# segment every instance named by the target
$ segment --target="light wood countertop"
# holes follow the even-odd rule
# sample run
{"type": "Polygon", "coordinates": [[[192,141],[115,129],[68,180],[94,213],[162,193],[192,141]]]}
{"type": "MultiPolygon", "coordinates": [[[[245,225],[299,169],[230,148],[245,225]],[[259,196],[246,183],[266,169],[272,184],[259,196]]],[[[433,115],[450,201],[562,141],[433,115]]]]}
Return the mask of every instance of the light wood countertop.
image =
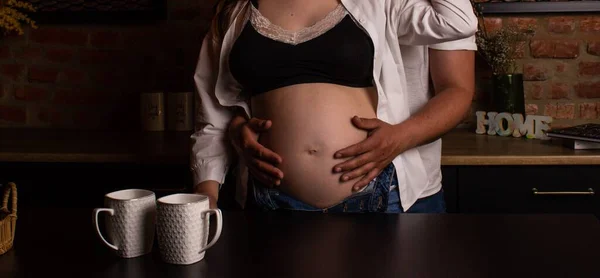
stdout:
{"type": "MultiPolygon", "coordinates": [[[[86,163],[158,163],[187,165],[189,160],[189,132],[129,132],[125,133],[97,131],[67,131],[44,129],[0,129],[0,162],[53,162],[86,163]]],[[[600,165],[600,150],[573,150],[562,146],[555,141],[546,141],[531,139],[482,135],[478,135],[471,131],[457,129],[443,136],[442,165],[600,165]]]]}
{"type": "Polygon", "coordinates": [[[486,135],[479,135],[470,130],[462,129],[457,129],[445,135],[442,140],[442,165],[600,165],[600,150],[575,150],[562,146],[561,142],[557,140],[546,140],[506,137],[486,135]]]}

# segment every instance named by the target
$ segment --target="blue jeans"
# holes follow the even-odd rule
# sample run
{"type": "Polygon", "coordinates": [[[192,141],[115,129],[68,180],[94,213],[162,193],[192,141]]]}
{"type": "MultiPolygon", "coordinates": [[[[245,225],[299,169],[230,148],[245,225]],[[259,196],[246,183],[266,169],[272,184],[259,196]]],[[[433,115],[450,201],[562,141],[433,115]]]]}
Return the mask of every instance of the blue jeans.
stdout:
{"type": "MultiPolygon", "coordinates": [[[[262,185],[250,177],[249,181],[253,190],[254,200],[257,207],[263,210],[276,210],[281,209],[307,211],[341,213],[363,213],[370,212],[393,213],[404,213],[401,203],[398,188],[398,181],[393,164],[389,164],[380,174],[367,185],[365,189],[349,197],[338,204],[324,209],[314,207],[294,198],[275,188],[268,188],[262,185]]],[[[419,199],[407,212],[412,213],[445,213],[446,209],[443,192],[442,190],[434,195],[419,199]]]]}

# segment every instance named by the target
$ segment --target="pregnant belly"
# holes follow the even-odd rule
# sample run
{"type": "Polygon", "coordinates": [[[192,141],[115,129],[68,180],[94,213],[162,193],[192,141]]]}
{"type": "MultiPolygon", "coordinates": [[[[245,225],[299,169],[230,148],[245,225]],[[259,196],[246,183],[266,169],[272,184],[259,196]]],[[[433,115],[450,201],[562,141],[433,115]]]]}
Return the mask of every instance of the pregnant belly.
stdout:
{"type": "Polygon", "coordinates": [[[357,179],[344,182],[340,181],[341,174],[333,174],[333,167],[344,160],[334,159],[334,152],[364,140],[367,136],[367,131],[356,129],[350,121],[353,116],[375,118],[375,89],[351,88],[327,84],[302,84],[283,88],[252,98],[253,116],[271,120],[273,124],[270,130],[260,136],[259,142],[280,155],[284,161],[279,167],[285,174],[279,189],[301,201],[316,207],[323,208],[336,204],[353,194],[352,188],[357,179]]]}

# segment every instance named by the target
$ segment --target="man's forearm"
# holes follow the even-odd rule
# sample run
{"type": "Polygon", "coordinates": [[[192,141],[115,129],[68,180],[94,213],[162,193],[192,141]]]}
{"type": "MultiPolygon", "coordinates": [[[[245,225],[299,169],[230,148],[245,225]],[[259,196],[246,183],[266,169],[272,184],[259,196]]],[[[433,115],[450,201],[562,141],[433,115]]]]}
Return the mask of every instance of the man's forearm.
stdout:
{"type": "Polygon", "coordinates": [[[470,92],[462,88],[445,88],[434,97],[418,112],[405,121],[397,125],[402,137],[408,145],[406,149],[412,148],[429,143],[437,139],[458,125],[464,117],[471,105],[473,92],[470,92]]]}
{"type": "Polygon", "coordinates": [[[459,124],[469,110],[475,89],[474,64],[474,51],[464,50],[443,50],[429,49],[429,56],[431,77],[436,95],[427,102],[422,109],[403,122],[398,125],[400,140],[404,140],[405,150],[434,141],[459,124]]]}

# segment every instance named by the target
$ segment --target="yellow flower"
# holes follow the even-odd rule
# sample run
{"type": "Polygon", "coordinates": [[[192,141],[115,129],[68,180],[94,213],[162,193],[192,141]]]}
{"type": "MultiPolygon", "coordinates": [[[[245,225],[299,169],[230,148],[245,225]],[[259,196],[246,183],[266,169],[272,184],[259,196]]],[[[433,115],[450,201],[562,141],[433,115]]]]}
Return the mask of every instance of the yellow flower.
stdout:
{"type": "Polygon", "coordinates": [[[31,3],[15,0],[8,0],[6,1],[0,1],[0,26],[4,31],[4,33],[16,32],[20,35],[24,34],[22,23],[24,23],[29,26],[35,29],[37,27],[34,21],[30,19],[26,13],[31,12],[35,12],[36,10],[31,3]]]}

